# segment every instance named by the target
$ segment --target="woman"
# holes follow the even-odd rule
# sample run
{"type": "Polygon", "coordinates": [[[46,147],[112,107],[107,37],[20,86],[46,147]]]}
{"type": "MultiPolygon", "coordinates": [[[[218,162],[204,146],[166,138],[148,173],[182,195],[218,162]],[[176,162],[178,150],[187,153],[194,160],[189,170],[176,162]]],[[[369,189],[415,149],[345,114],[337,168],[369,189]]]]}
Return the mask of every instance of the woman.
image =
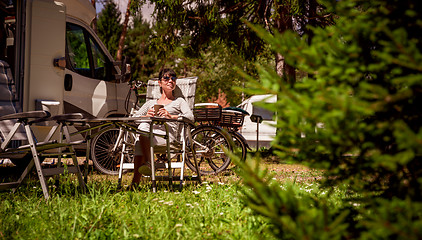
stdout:
{"type": "MultiPolygon", "coordinates": [[[[176,87],[176,79],[177,81],[176,73],[171,69],[162,69],[159,74],[159,78],[158,82],[161,90],[161,97],[157,100],[148,100],[134,115],[134,117],[144,116],[151,117],[155,116],[168,118],[171,119],[177,119],[181,116],[185,117],[191,120],[195,120],[192,112],[187,102],[182,97],[175,98],[173,94],[176,87]],[[159,104],[165,106],[156,111],[154,109],[154,105],[159,104]]],[[[151,175],[150,158],[150,141],[148,135],[140,135],[138,142],[135,143],[134,174],[132,182],[132,186],[135,186],[139,184],[141,175],[151,175]]],[[[175,141],[175,137],[178,129],[178,122],[168,122],[169,132],[169,138],[170,142],[175,141]]],[[[153,146],[160,145],[166,145],[165,138],[154,136],[153,146]]],[[[154,133],[165,134],[165,128],[161,125],[154,125],[153,130],[154,133]]],[[[149,132],[149,123],[141,123],[138,128],[146,132],[149,132]]]]}

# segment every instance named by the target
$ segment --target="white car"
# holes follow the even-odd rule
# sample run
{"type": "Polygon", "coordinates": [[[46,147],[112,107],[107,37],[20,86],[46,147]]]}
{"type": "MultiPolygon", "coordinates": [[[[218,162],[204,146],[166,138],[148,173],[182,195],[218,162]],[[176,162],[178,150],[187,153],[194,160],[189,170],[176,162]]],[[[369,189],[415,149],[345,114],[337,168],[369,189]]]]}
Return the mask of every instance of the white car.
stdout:
{"type": "Polygon", "coordinates": [[[256,149],[258,145],[258,149],[262,147],[270,148],[272,142],[276,134],[275,119],[275,113],[257,106],[254,103],[263,101],[269,103],[275,103],[277,100],[277,96],[268,94],[269,95],[255,95],[243,101],[240,105],[236,106],[246,111],[251,115],[245,117],[243,126],[239,131],[247,141],[249,146],[256,149]],[[262,123],[257,123],[255,119],[259,115],[262,119],[262,123]]]}

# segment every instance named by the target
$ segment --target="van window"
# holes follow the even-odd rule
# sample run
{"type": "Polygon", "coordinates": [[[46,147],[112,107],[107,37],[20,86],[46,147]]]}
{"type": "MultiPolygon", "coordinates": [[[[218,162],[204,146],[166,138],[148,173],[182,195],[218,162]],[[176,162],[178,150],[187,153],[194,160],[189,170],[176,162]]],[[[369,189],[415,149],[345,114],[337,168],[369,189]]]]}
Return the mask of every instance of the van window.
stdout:
{"type": "Polygon", "coordinates": [[[253,107],[252,114],[255,115],[261,116],[263,120],[274,120],[274,112],[271,111],[267,109],[253,105],[253,107]]]}
{"type": "Polygon", "coordinates": [[[88,53],[87,48],[85,41],[84,32],[82,28],[72,24],[67,25],[66,37],[66,41],[69,59],[71,65],[71,69],[80,74],[87,77],[91,77],[91,73],[89,65],[88,53]]]}
{"type": "Polygon", "coordinates": [[[87,77],[102,80],[107,80],[107,74],[106,66],[109,66],[107,57],[93,37],[85,29],[80,26],[71,23],[67,23],[66,34],[67,60],[70,66],[70,70],[87,77]]]}
{"type": "Polygon", "coordinates": [[[106,68],[106,56],[96,42],[90,36],[90,43],[92,51],[93,63],[95,71],[94,72],[94,78],[101,79],[105,79],[106,77],[105,66],[106,68]]]}

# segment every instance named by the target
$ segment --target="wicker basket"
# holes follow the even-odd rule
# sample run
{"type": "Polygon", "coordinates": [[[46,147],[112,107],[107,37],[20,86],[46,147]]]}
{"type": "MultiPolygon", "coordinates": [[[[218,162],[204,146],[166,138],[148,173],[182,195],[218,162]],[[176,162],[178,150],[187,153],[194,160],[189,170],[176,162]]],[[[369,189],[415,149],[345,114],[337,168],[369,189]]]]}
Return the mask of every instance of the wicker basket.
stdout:
{"type": "Polygon", "coordinates": [[[222,111],[221,121],[218,123],[222,126],[233,127],[239,127],[243,125],[244,117],[245,115],[241,113],[230,111],[222,111]]]}
{"type": "Polygon", "coordinates": [[[194,108],[193,113],[194,113],[195,121],[200,121],[198,122],[205,121],[220,121],[221,117],[221,107],[217,107],[209,108],[202,107],[200,108],[194,108]]]}

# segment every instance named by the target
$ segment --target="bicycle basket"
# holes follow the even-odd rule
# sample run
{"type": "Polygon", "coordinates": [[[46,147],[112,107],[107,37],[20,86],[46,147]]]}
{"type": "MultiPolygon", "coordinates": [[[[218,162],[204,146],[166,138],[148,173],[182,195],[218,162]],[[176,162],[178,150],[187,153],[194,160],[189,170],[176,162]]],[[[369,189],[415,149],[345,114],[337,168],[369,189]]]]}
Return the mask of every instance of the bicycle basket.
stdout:
{"type": "Polygon", "coordinates": [[[225,111],[223,110],[220,123],[218,123],[222,126],[233,127],[239,127],[243,125],[244,118],[245,114],[240,113],[231,111],[225,111]]]}
{"type": "Polygon", "coordinates": [[[219,106],[217,107],[195,107],[193,110],[195,121],[220,121],[221,117],[221,107],[219,106]]]}

